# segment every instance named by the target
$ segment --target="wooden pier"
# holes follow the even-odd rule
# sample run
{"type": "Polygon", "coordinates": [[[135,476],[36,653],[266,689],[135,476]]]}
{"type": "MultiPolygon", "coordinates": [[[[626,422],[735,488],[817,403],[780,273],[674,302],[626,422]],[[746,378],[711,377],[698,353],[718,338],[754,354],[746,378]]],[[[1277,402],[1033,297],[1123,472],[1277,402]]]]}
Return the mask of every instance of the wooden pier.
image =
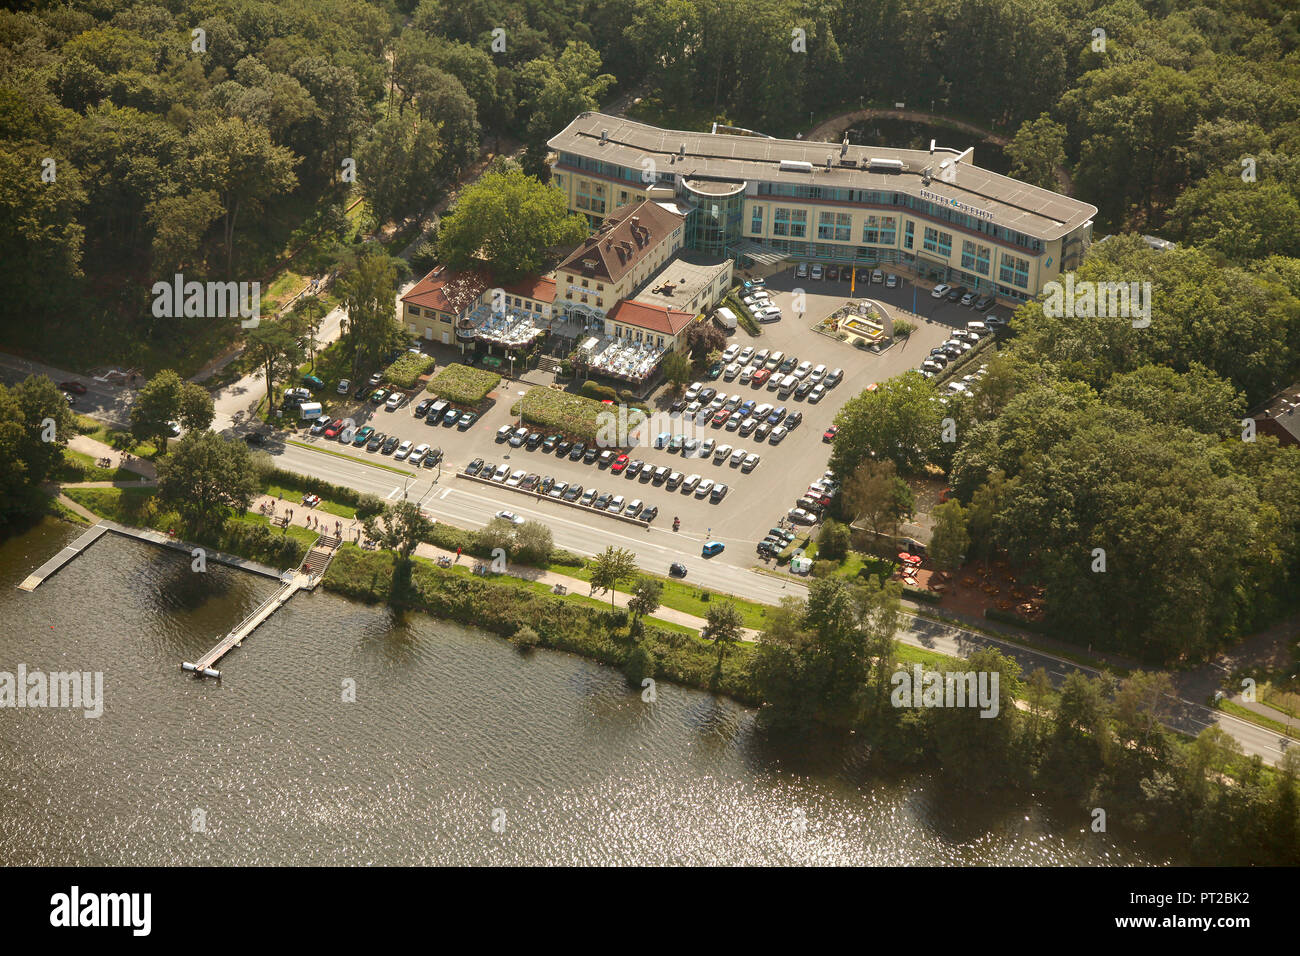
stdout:
{"type": "Polygon", "coordinates": [[[341,543],[341,538],[320,536],[314,542],[300,568],[286,572],[281,578],[281,586],[196,662],[182,662],[182,670],[193,673],[197,676],[220,678],[221,674],[214,666],[218,662],[282,607],[300,590],[314,590],[341,543]]]}
{"type": "Polygon", "coordinates": [[[55,556],[27,576],[18,586],[20,590],[31,592],[48,578],[77,556],[111,529],[108,524],[101,522],[85,532],[69,545],[65,547],[55,556]]]}

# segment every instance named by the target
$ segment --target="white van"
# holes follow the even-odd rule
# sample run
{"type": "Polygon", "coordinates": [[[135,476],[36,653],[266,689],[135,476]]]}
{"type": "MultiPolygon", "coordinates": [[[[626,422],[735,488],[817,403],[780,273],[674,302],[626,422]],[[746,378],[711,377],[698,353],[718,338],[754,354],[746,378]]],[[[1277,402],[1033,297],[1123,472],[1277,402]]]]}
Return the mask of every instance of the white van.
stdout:
{"type": "Polygon", "coordinates": [[[733,331],[737,329],[738,320],[735,314],[729,308],[723,307],[716,310],[714,318],[720,325],[729,330],[733,331]]]}
{"type": "Polygon", "coordinates": [[[798,384],[800,380],[793,374],[788,374],[781,380],[779,388],[779,397],[783,399],[788,397],[798,384]]]}
{"type": "Polygon", "coordinates": [[[314,420],[320,417],[323,412],[322,405],[318,402],[304,402],[299,405],[300,421],[314,420]]]}

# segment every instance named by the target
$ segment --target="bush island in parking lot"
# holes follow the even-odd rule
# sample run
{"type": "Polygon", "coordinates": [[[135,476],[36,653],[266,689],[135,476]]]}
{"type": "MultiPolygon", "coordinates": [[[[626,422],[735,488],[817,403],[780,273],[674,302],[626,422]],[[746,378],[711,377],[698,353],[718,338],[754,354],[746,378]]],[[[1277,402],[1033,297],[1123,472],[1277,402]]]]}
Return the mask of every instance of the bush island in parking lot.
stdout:
{"type": "MultiPolygon", "coordinates": [[[[618,406],[607,405],[598,400],[547,388],[533,388],[521,399],[523,420],[547,432],[560,432],[571,438],[586,441],[595,441],[602,428],[602,415],[622,414],[618,406]]],[[[631,431],[645,416],[639,409],[629,408],[626,413],[626,430],[631,431]]]]}
{"type": "Polygon", "coordinates": [[[488,371],[454,363],[445,367],[431,379],[428,385],[428,391],[440,398],[461,405],[478,406],[500,382],[500,376],[488,371]]]}
{"type": "Polygon", "coordinates": [[[427,372],[435,366],[435,360],[431,357],[421,353],[407,352],[394,361],[384,372],[385,380],[390,384],[402,389],[410,389],[415,386],[420,376],[427,372]]]}

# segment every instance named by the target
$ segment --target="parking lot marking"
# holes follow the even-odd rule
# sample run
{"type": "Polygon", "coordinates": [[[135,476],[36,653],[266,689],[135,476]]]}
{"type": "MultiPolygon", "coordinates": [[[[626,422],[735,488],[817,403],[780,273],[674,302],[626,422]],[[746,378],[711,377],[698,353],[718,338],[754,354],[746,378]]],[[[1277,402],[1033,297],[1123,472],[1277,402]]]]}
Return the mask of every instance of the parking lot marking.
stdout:
{"type": "Polygon", "coordinates": [[[388,500],[394,499],[402,490],[400,486],[395,486],[392,491],[386,496],[388,500]]]}
{"type": "Polygon", "coordinates": [[[447,487],[441,491],[441,493],[436,497],[441,500],[447,498],[453,489],[451,487],[447,487]]]}

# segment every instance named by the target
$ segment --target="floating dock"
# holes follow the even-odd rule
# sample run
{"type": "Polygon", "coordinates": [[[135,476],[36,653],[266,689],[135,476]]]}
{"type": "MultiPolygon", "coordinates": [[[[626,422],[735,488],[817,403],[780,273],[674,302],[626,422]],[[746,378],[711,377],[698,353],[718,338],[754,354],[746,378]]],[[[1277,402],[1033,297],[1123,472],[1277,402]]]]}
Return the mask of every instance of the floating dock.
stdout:
{"type": "Polygon", "coordinates": [[[69,545],[26,577],[18,586],[20,590],[31,592],[48,578],[77,556],[111,529],[108,524],[102,522],[85,532],[69,545]]]}
{"type": "Polygon", "coordinates": [[[320,536],[316,539],[299,569],[285,572],[281,577],[282,585],[196,662],[182,662],[182,670],[203,677],[220,678],[221,673],[213,666],[282,607],[300,590],[313,590],[321,578],[341,543],[341,538],[320,536]]]}

